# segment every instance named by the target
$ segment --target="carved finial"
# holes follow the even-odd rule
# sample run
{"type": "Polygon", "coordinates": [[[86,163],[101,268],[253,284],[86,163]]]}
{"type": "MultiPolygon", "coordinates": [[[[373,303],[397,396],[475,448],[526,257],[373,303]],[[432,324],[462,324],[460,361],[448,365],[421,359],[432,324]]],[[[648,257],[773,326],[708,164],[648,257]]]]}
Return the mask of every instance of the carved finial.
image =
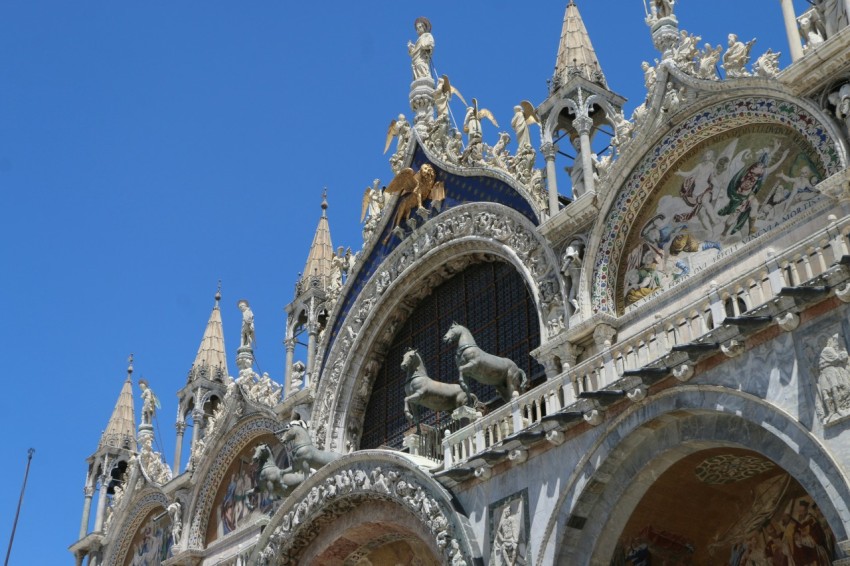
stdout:
{"type": "Polygon", "coordinates": [[[326,216],[326,211],[328,207],[327,196],[327,190],[326,186],[323,190],[322,197],[322,201],[321,205],[322,211],[322,216],[326,216]]]}
{"type": "Polygon", "coordinates": [[[134,355],[135,354],[131,353],[128,358],[128,369],[127,367],[128,379],[129,379],[134,370],[133,365],[134,355]]]}
{"type": "Polygon", "coordinates": [[[216,307],[218,307],[218,304],[222,297],[221,294],[222,283],[220,279],[218,281],[217,291],[215,295],[216,307]]]}

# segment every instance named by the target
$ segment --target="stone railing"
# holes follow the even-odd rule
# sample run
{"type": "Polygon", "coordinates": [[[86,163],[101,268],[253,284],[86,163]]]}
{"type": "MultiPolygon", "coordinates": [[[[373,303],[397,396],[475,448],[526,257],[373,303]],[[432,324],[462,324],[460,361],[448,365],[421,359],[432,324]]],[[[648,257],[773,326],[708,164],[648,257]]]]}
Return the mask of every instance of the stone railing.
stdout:
{"type": "MultiPolygon", "coordinates": [[[[850,218],[832,222],[823,230],[777,255],[768,248],[765,263],[722,285],[711,284],[708,295],[683,307],[670,316],[651,321],[648,326],[622,341],[581,362],[454,433],[447,433],[442,442],[444,470],[465,464],[488,451],[511,450],[523,441],[547,438],[557,444],[559,437],[551,432],[561,423],[584,420],[596,425],[599,421],[598,409],[613,399],[628,397],[637,400],[643,398],[646,385],[671,373],[683,381],[689,378],[693,369],[694,351],[712,354],[719,350],[732,357],[743,351],[743,338],[748,331],[756,330],[775,320],[784,328],[783,317],[795,317],[800,303],[826,296],[833,281],[850,279],[850,274],[841,265],[850,252],[847,235],[850,230],[850,218]]],[[[850,285],[835,292],[850,302],[850,285]]]]}

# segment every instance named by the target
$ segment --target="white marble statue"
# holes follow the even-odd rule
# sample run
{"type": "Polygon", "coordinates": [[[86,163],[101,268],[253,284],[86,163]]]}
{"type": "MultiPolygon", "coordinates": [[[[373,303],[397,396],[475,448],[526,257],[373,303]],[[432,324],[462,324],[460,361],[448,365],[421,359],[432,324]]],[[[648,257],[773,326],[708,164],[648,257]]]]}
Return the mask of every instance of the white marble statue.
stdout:
{"type": "Polygon", "coordinates": [[[481,118],[487,118],[495,127],[499,127],[492,113],[487,109],[479,109],[477,100],[473,97],[473,105],[468,107],[465,115],[463,127],[464,131],[468,134],[469,143],[471,144],[475,141],[481,142],[483,137],[481,123],[481,118]]]}
{"type": "Polygon", "coordinates": [[[415,20],[415,27],[418,37],[415,43],[408,41],[408,52],[411,58],[411,63],[414,80],[425,78],[429,78],[431,75],[430,69],[431,61],[435,44],[434,39],[431,33],[431,23],[426,17],[420,17],[415,20]]]}
{"type": "Polygon", "coordinates": [[[779,70],[779,58],[781,53],[772,51],[772,49],[769,49],[757,59],[753,66],[754,74],[759,77],[772,78],[778,74],[779,70]]]}
{"type": "Polygon", "coordinates": [[[825,39],[822,33],[818,28],[815,21],[809,16],[803,16],[799,21],[800,34],[805,42],[804,51],[817,46],[823,43],[825,39]]]}
{"type": "Polygon", "coordinates": [[[172,546],[172,552],[179,547],[178,546],[182,533],[183,524],[182,519],[182,507],[179,501],[175,501],[168,505],[167,510],[171,523],[171,534],[173,543],[172,546]]]}
{"type": "Polygon", "coordinates": [[[656,19],[673,16],[674,10],[675,0],[651,0],[650,10],[651,8],[651,16],[656,19]]]}
{"type": "Polygon", "coordinates": [[[242,312],[242,323],[240,344],[240,348],[251,348],[255,341],[254,315],[247,300],[242,299],[237,302],[238,309],[242,312]]]}
{"type": "Polygon", "coordinates": [[[697,72],[698,78],[704,79],[715,80],[718,78],[717,65],[720,59],[723,48],[719,43],[715,49],[710,44],[706,43],[702,51],[699,55],[699,64],[697,72]]]}
{"type": "Polygon", "coordinates": [[[817,404],[824,423],[827,424],[850,414],[850,369],[848,369],[848,353],[842,342],[840,334],[836,333],[829,337],[819,356],[817,386],[818,395],[817,404]]]}
{"type": "Polygon", "coordinates": [[[306,372],[306,367],[304,363],[300,361],[296,361],[292,366],[291,375],[290,392],[295,392],[301,389],[304,383],[304,376],[306,372]]]}
{"type": "Polygon", "coordinates": [[[756,40],[753,39],[746,43],[739,41],[736,34],[732,33],[728,35],[728,44],[727,49],[722,58],[723,62],[723,67],[726,73],[727,78],[736,78],[750,76],[745,67],[749,62],[751,49],[756,40]]]}
{"type": "Polygon", "coordinates": [[[157,409],[161,408],[160,402],[152,389],[150,389],[147,381],[142,378],[139,382],[139,386],[142,391],[141,397],[143,402],[142,411],[142,416],[141,420],[142,424],[151,424],[157,409]]]}
{"type": "Polygon", "coordinates": [[[835,107],[835,111],[834,111],[836,118],[844,123],[849,130],[850,128],[850,83],[845,83],[836,90],[828,95],[829,102],[835,107]]]}
{"type": "Polygon", "coordinates": [[[518,506],[514,510],[512,504],[503,510],[495,533],[490,565],[498,566],[513,566],[524,563],[524,556],[520,553],[524,548],[522,537],[523,532],[521,512],[518,506]]]}
{"type": "Polygon", "coordinates": [[[514,106],[514,113],[511,121],[511,125],[515,133],[518,147],[523,147],[525,144],[531,146],[529,127],[532,124],[541,124],[533,106],[529,101],[524,100],[518,105],[514,106]]]}
{"type": "Polygon", "coordinates": [[[377,219],[380,217],[385,205],[385,198],[383,192],[379,187],[380,183],[380,179],[375,179],[372,186],[367,186],[362,199],[361,216],[360,221],[363,222],[367,219],[377,219]]]}
{"type": "Polygon", "coordinates": [[[674,48],[673,53],[674,60],[679,68],[688,73],[694,74],[696,70],[696,61],[699,55],[698,44],[702,37],[694,34],[690,34],[685,30],[680,31],[680,39],[678,45],[674,48]]]}
{"type": "Polygon", "coordinates": [[[510,135],[505,132],[500,132],[498,141],[493,147],[489,149],[489,155],[488,160],[490,165],[502,169],[507,169],[507,165],[506,158],[509,156],[506,148],[511,139],[510,135]]]}
{"type": "Polygon", "coordinates": [[[822,22],[825,29],[826,35],[825,39],[829,39],[841,29],[848,25],[848,17],[843,0],[814,0],[810,3],[814,5],[820,21],[822,22]]]}
{"type": "Polygon", "coordinates": [[[564,283],[570,310],[570,314],[574,314],[579,310],[578,295],[578,289],[582,266],[585,246],[584,242],[580,239],[576,238],[571,241],[567,247],[562,258],[561,269],[564,279],[564,283]]]}
{"type": "Polygon", "coordinates": [[[644,75],[645,86],[648,93],[651,92],[655,85],[656,81],[656,77],[657,73],[655,68],[646,61],[642,61],[641,65],[644,75]]]}

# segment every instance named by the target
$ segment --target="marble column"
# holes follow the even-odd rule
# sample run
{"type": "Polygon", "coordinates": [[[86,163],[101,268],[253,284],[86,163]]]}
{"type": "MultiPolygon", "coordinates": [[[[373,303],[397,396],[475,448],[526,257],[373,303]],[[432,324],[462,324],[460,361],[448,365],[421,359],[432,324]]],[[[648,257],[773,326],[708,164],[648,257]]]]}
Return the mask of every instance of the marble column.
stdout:
{"type": "Polygon", "coordinates": [[[544,142],[540,148],[545,158],[547,175],[547,184],[549,200],[549,212],[552,217],[559,211],[558,190],[556,176],[556,172],[555,157],[558,150],[558,146],[550,142],[544,142]]]}
{"type": "Polygon", "coordinates": [[[595,188],[593,172],[592,150],[590,140],[590,132],[594,121],[590,117],[584,116],[575,119],[573,123],[579,133],[580,139],[580,157],[582,161],[584,184],[584,192],[595,192],[595,188]]]}
{"type": "Polygon", "coordinates": [[[186,424],[182,418],[174,424],[177,432],[176,437],[175,455],[173,465],[173,476],[175,477],[179,475],[182,455],[182,447],[185,429],[186,429],[186,424]]]}
{"type": "Polygon", "coordinates": [[[191,450],[193,453],[198,441],[201,427],[204,418],[202,409],[196,407],[192,412],[193,422],[192,441],[191,446],[191,450]]]}
{"type": "Polygon", "coordinates": [[[789,44],[792,62],[800,59],[803,55],[802,44],[792,0],[780,0],[786,32],[789,44]]]}
{"type": "Polygon", "coordinates": [[[109,479],[108,475],[104,474],[99,478],[100,482],[99,498],[96,515],[94,531],[97,532],[101,532],[103,528],[103,524],[105,516],[105,508],[107,500],[107,490],[109,479]]]}
{"type": "MultiPolygon", "coordinates": [[[[308,353],[305,377],[309,375],[315,370],[314,366],[319,323],[312,321],[308,323],[308,353]]],[[[305,378],[305,386],[307,381],[305,378]]]]}
{"type": "Polygon", "coordinates": [[[94,492],[94,487],[91,483],[91,479],[87,477],[87,484],[84,488],[84,504],[80,529],[79,539],[84,538],[87,534],[90,517],[91,505],[94,492]]]}
{"type": "Polygon", "coordinates": [[[294,353],[296,342],[295,338],[290,336],[283,341],[286,349],[285,368],[284,374],[285,376],[283,386],[283,395],[284,397],[288,396],[291,388],[292,366],[294,362],[294,353]]]}

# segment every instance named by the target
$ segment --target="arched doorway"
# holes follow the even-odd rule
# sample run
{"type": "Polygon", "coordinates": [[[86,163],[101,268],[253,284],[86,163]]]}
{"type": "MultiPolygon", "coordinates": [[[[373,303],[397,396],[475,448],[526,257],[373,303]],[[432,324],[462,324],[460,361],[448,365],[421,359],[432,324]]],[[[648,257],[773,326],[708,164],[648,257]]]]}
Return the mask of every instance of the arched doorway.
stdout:
{"type": "Polygon", "coordinates": [[[722,446],[698,451],[681,458],[664,471],[647,490],[631,514],[611,556],[611,564],[633,565],[662,563],[675,564],[785,564],[828,565],[832,563],[836,539],[817,504],[801,485],[783,468],[757,452],[732,446],[722,446]]]}

